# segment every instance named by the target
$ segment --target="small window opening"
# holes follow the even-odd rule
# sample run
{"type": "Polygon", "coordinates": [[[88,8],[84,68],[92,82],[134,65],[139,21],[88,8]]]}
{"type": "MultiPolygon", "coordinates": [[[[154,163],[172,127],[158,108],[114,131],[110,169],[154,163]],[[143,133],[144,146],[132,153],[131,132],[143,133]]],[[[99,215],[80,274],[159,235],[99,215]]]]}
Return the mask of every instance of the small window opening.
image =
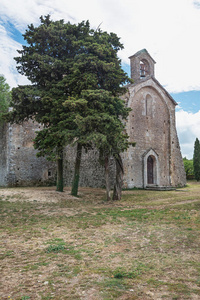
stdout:
{"type": "Polygon", "coordinates": [[[48,177],[51,177],[52,175],[52,171],[50,170],[48,170],[48,177]]]}
{"type": "Polygon", "coordinates": [[[141,60],[140,63],[140,79],[141,79],[145,78],[148,74],[149,76],[149,65],[147,61],[145,60],[141,60]]]}
{"type": "Polygon", "coordinates": [[[140,62],[140,77],[141,79],[145,77],[146,76],[145,73],[145,66],[143,62],[140,62]]]}
{"type": "Polygon", "coordinates": [[[147,95],[145,101],[145,112],[146,116],[148,116],[152,117],[152,97],[149,95],[147,95]]]}

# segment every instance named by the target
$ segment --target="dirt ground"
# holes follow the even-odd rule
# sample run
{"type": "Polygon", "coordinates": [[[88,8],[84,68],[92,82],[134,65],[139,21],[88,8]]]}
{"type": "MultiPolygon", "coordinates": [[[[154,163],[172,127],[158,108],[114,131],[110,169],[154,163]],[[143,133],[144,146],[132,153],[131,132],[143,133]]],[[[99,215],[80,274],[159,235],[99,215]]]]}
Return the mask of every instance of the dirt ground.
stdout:
{"type": "Polygon", "coordinates": [[[164,192],[137,190],[124,191],[122,201],[110,202],[105,202],[105,189],[80,188],[79,197],[70,196],[70,188],[65,188],[63,193],[56,192],[55,187],[17,188],[0,188],[0,195],[0,300],[52,299],[56,300],[69,299],[104,300],[116,299],[127,300],[151,300],[200,299],[200,261],[199,257],[200,238],[199,234],[200,226],[200,184],[192,182],[186,188],[164,192]]]}
{"type": "Polygon", "coordinates": [[[20,200],[27,201],[32,201],[47,202],[54,203],[64,199],[75,199],[76,197],[71,196],[70,193],[70,188],[66,188],[65,187],[64,192],[57,192],[55,187],[26,187],[21,187],[23,188],[18,187],[14,188],[4,188],[0,189],[0,197],[2,197],[2,199],[8,199],[9,197],[9,201],[16,201],[20,199],[20,200]]]}

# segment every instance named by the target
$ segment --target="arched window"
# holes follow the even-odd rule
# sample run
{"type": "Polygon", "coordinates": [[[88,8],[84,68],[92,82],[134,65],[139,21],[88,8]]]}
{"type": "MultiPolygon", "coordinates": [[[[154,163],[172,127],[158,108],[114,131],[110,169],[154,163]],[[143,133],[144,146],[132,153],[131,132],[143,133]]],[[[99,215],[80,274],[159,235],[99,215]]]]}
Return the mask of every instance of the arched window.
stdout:
{"type": "Polygon", "coordinates": [[[146,97],[145,102],[145,110],[146,116],[152,116],[152,99],[151,95],[148,94],[146,97]]]}
{"type": "Polygon", "coordinates": [[[140,61],[140,79],[142,79],[149,75],[150,73],[149,68],[149,64],[147,60],[144,59],[140,61]]]}

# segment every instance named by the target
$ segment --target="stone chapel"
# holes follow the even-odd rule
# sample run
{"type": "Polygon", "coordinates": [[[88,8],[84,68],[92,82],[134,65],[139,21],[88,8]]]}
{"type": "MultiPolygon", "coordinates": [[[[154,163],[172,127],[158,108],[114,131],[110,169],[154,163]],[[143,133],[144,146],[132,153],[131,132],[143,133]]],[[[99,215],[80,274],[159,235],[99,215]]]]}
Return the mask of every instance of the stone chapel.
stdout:
{"type": "Polygon", "coordinates": [[[143,188],[156,186],[161,187],[171,187],[182,186],[186,184],[185,171],[176,130],[175,115],[175,107],[177,104],[169,94],[155,78],[154,73],[154,69],[155,61],[149,54],[145,48],[130,57],[131,73],[131,77],[135,82],[128,86],[128,91],[124,98],[128,107],[132,107],[127,124],[127,132],[131,140],[136,142],[135,148],[130,148],[124,156],[124,165],[125,169],[124,184],[128,187],[139,187],[143,188]]]}
{"type": "MultiPolygon", "coordinates": [[[[127,93],[122,97],[128,107],[132,108],[126,125],[126,129],[131,142],[136,142],[136,147],[130,147],[127,152],[122,154],[124,166],[124,188],[131,188],[135,187],[142,188],[168,188],[186,185],[186,178],[178,139],[176,130],[175,117],[175,108],[177,104],[170,95],[155,78],[154,73],[154,68],[155,62],[145,48],[130,57],[131,73],[131,77],[135,82],[127,86],[127,93]]],[[[44,158],[36,158],[36,151],[33,147],[33,139],[36,131],[40,129],[40,125],[32,122],[26,122],[22,125],[12,125],[8,124],[0,125],[0,186],[16,186],[49,185],[55,183],[56,169],[54,163],[48,161],[44,158]]],[[[81,165],[80,186],[101,187],[105,186],[103,167],[98,164],[98,152],[94,150],[83,153],[81,165]]],[[[70,185],[72,179],[75,156],[74,147],[68,146],[65,152],[65,163],[64,172],[65,184],[70,185]]],[[[112,158],[111,160],[111,183],[115,177],[112,158]]]]}

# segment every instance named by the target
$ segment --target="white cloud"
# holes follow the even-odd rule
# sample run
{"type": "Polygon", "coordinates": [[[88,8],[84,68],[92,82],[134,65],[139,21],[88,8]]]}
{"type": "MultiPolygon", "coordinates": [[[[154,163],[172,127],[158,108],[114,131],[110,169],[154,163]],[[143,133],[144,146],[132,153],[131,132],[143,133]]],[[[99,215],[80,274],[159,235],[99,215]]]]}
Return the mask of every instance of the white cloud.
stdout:
{"type": "Polygon", "coordinates": [[[23,83],[27,82],[26,78],[18,74],[17,70],[16,69],[16,65],[14,59],[12,58],[18,55],[16,49],[21,49],[21,45],[15,41],[11,39],[10,38],[7,34],[7,33],[4,27],[0,25],[0,74],[4,75],[6,79],[10,86],[14,86],[19,83],[23,84],[23,83]]]}
{"type": "Polygon", "coordinates": [[[196,113],[192,113],[184,111],[185,110],[181,110],[177,112],[176,113],[176,121],[177,129],[179,140],[181,146],[182,156],[185,157],[185,156],[189,159],[191,159],[193,155],[194,145],[194,143],[196,138],[200,139],[200,110],[196,113]]]}
{"type": "MultiPolygon", "coordinates": [[[[175,92],[186,91],[194,89],[200,89],[199,71],[200,67],[200,44],[198,39],[200,24],[200,1],[186,0],[167,0],[163,1],[157,0],[86,0],[29,0],[25,1],[21,0],[1,0],[1,5],[0,18],[4,21],[10,20],[22,33],[29,23],[39,24],[39,17],[50,13],[53,19],[65,19],[65,21],[78,22],[89,19],[92,26],[97,27],[100,23],[102,29],[111,32],[115,32],[121,39],[125,47],[120,56],[125,64],[129,62],[128,57],[141,49],[146,48],[152,56],[157,61],[156,70],[156,77],[166,88],[170,92],[175,92]]],[[[9,57],[8,62],[9,64],[13,56],[13,52],[6,52],[9,57]]],[[[0,60],[5,57],[1,55],[0,60]]]]}

